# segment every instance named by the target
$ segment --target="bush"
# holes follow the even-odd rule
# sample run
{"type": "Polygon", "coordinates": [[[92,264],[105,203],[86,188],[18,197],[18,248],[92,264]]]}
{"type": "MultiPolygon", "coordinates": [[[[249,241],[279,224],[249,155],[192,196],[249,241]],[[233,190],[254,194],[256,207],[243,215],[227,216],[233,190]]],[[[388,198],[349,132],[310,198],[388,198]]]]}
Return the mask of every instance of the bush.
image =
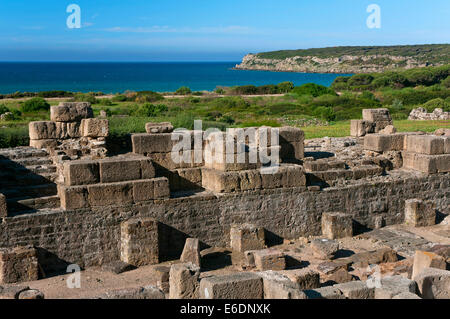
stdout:
{"type": "Polygon", "coordinates": [[[128,100],[127,96],[120,94],[119,95],[115,95],[112,99],[113,102],[123,102],[128,101],[128,100]]]}
{"type": "Polygon", "coordinates": [[[278,87],[275,85],[271,84],[269,85],[265,85],[257,87],[257,94],[277,94],[278,92],[278,87]]]}
{"type": "Polygon", "coordinates": [[[164,97],[160,94],[156,92],[150,91],[139,91],[141,92],[137,92],[135,97],[135,101],[139,103],[147,103],[147,102],[151,103],[159,101],[164,99],[164,97]]]}
{"type": "Polygon", "coordinates": [[[282,82],[277,85],[278,93],[289,93],[294,88],[294,84],[291,82],[282,82]]]}
{"type": "Polygon", "coordinates": [[[137,110],[133,112],[135,116],[146,117],[154,117],[158,116],[167,111],[168,111],[168,109],[166,105],[160,104],[156,105],[148,103],[139,106],[137,110]]]}
{"type": "Polygon", "coordinates": [[[329,107],[322,106],[318,106],[314,111],[314,116],[327,121],[333,121],[336,119],[336,115],[333,109],[329,107]]]}
{"type": "Polygon", "coordinates": [[[76,93],[72,99],[71,100],[71,101],[76,102],[88,102],[92,104],[94,104],[98,103],[98,102],[94,94],[92,93],[76,93]]]}
{"type": "Polygon", "coordinates": [[[232,94],[241,95],[254,95],[258,93],[258,89],[256,86],[252,85],[246,85],[242,86],[237,86],[232,88],[232,94]]]}
{"type": "Polygon", "coordinates": [[[112,101],[110,99],[106,98],[101,98],[103,99],[98,99],[98,104],[101,105],[105,106],[109,106],[113,105],[112,101]]]}
{"type": "Polygon", "coordinates": [[[68,97],[73,97],[74,95],[74,93],[60,90],[56,90],[52,91],[45,91],[39,92],[37,95],[40,97],[45,98],[49,98],[68,97]]]}
{"type": "Polygon", "coordinates": [[[449,88],[450,88],[450,76],[449,76],[444,80],[443,79],[441,83],[444,87],[449,88]]]}
{"type": "Polygon", "coordinates": [[[188,95],[192,93],[190,88],[185,86],[184,86],[180,87],[180,88],[176,90],[175,94],[178,95],[188,95]]]}
{"type": "Polygon", "coordinates": [[[35,97],[28,100],[23,103],[21,108],[23,112],[27,112],[44,111],[49,111],[51,105],[47,103],[45,99],[39,97],[35,97]]]}
{"type": "Polygon", "coordinates": [[[5,105],[1,104],[0,105],[0,115],[5,113],[10,112],[9,110],[5,105]]]}
{"type": "Polygon", "coordinates": [[[295,88],[290,92],[300,95],[310,95],[314,97],[325,95],[325,94],[336,95],[336,94],[333,89],[320,85],[313,83],[308,83],[295,88]]]}
{"type": "Polygon", "coordinates": [[[431,100],[423,104],[423,109],[424,107],[427,111],[428,112],[433,112],[436,108],[440,108],[444,110],[444,112],[449,112],[450,110],[450,104],[447,103],[444,99],[440,98],[436,98],[436,99],[431,100]]]}

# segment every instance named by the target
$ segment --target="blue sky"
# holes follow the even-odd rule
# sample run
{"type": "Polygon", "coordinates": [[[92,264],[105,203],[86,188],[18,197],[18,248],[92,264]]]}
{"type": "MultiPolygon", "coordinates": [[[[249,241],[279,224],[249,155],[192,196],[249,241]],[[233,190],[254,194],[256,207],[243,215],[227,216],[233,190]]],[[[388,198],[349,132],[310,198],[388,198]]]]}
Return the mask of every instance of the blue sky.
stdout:
{"type": "Polygon", "coordinates": [[[182,1],[166,0],[95,0],[43,0],[39,1],[21,0],[1,0],[0,5],[0,61],[239,61],[245,53],[275,50],[348,45],[384,45],[438,43],[450,43],[450,0],[370,0],[313,0],[240,0],[186,0],[182,1]],[[80,6],[82,27],[78,29],[69,29],[66,24],[67,17],[66,8],[71,2],[80,6]],[[369,14],[365,11],[369,4],[378,4],[381,9],[381,29],[369,29],[365,23],[369,14]]]}

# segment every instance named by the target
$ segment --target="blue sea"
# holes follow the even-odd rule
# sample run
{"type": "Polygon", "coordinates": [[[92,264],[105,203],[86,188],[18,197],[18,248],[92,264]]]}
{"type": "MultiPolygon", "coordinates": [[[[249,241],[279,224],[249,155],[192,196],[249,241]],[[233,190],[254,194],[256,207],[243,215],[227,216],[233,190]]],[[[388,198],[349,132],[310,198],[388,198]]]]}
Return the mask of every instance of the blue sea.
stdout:
{"type": "Polygon", "coordinates": [[[24,92],[34,92],[54,90],[62,90],[78,92],[93,92],[116,93],[128,90],[138,91],[143,90],[150,90],[160,92],[171,92],[182,86],[188,86],[194,91],[207,90],[212,91],[218,86],[254,85],[275,84],[285,81],[290,81],[297,85],[311,82],[327,86],[331,84],[338,74],[320,74],[235,70],[231,69],[239,62],[169,63],[50,63],[5,63],[0,63],[0,93],[5,94],[19,91],[24,92]]]}

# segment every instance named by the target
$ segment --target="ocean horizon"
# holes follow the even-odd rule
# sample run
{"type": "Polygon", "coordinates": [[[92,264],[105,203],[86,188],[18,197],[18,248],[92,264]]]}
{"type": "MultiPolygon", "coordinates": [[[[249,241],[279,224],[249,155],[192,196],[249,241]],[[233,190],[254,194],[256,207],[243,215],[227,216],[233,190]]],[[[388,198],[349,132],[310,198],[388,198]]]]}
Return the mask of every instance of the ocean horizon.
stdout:
{"type": "Polygon", "coordinates": [[[234,62],[0,62],[0,94],[7,94],[17,92],[35,92],[55,90],[61,90],[77,92],[102,92],[106,94],[123,92],[128,90],[135,91],[149,90],[159,92],[172,92],[185,85],[194,91],[213,91],[217,86],[257,85],[275,84],[286,81],[292,81],[296,86],[310,82],[323,85],[330,86],[336,77],[344,74],[329,74],[258,71],[238,70],[233,69],[240,61],[234,62]]]}

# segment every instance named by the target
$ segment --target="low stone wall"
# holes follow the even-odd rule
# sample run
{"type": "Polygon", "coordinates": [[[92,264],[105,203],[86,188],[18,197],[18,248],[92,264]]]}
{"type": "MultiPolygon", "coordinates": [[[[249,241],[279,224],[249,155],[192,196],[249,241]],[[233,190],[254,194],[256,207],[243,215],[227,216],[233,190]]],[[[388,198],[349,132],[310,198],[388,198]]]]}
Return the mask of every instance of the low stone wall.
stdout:
{"type": "Polygon", "coordinates": [[[38,248],[39,262],[46,270],[63,263],[76,263],[83,267],[103,264],[120,258],[120,223],[134,217],[152,217],[162,223],[160,242],[160,254],[163,260],[180,256],[187,237],[198,238],[208,245],[221,246],[229,246],[229,231],[232,224],[250,223],[268,229],[268,240],[275,240],[281,237],[291,239],[301,236],[321,234],[321,217],[323,212],[338,211],[351,214],[355,222],[355,228],[374,227],[376,218],[382,217],[387,225],[402,223],[404,218],[405,199],[417,198],[433,201],[441,213],[450,214],[450,174],[440,174],[429,176],[415,172],[405,172],[398,180],[392,181],[368,182],[342,188],[328,188],[322,191],[308,191],[306,187],[255,191],[232,194],[210,195],[204,193],[188,197],[154,201],[125,206],[110,206],[70,211],[52,211],[14,217],[4,218],[0,224],[0,241],[3,247],[31,244],[38,248]]]}

